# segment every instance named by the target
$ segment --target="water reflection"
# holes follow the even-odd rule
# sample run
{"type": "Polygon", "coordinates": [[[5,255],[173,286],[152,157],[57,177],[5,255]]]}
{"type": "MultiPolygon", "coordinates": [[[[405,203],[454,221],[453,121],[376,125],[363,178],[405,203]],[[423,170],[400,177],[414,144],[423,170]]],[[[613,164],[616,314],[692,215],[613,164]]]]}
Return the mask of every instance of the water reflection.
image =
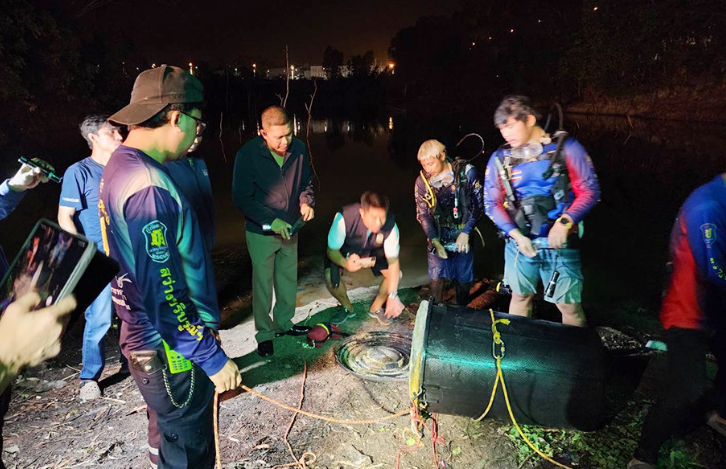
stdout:
{"type": "MultiPolygon", "coordinates": [[[[587,218],[583,250],[587,300],[610,298],[614,301],[633,301],[655,309],[663,283],[668,237],[678,207],[692,190],[726,169],[726,141],[722,128],[716,125],[575,115],[568,115],[565,126],[588,150],[596,167],[602,189],[602,200],[587,218]]],[[[313,118],[309,123],[307,114],[298,112],[293,121],[296,136],[309,143],[319,175],[320,230],[324,230],[341,203],[355,200],[363,190],[372,189],[389,194],[408,241],[423,236],[413,217],[414,210],[411,192],[419,167],[415,156],[419,146],[426,139],[436,138],[451,148],[468,132],[479,132],[485,140],[486,153],[473,162],[482,172],[489,156],[503,140],[492,124],[491,115],[447,116],[424,120],[401,114],[384,114],[377,118],[361,119],[343,117],[313,118]]],[[[198,152],[206,158],[215,192],[218,213],[230,213],[230,217],[220,217],[220,225],[226,224],[230,243],[239,239],[242,218],[231,202],[231,174],[234,158],[223,159],[222,154],[234,155],[241,145],[254,136],[257,125],[254,121],[226,122],[218,138],[205,139],[198,152]]],[[[16,158],[21,154],[47,157],[61,172],[87,154],[88,149],[76,129],[66,132],[46,133],[42,139],[28,137],[5,146],[0,153],[0,165],[7,176],[17,168],[16,158]]],[[[59,186],[49,183],[31,191],[0,232],[0,242],[8,252],[16,251],[39,216],[56,218],[59,186]]],[[[487,239],[487,248],[480,254],[487,266],[486,275],[502,274],[501,246],[489,221],[485,219],[480,226],[487,239]]],[[[478,139],[468,139],[462,153],[467,157],[478,151],[478,139]]]]}
{"type": "MultiPolygon", "coordinates": [[[[393,117],[388,117],[388,131],[382,122],[374,120],[370,121],[359,121],[331,118],[314,118],[310,120],[310,134],[340,133],[349,136],[363,132],[372,133],[374,137],[385,136],[393,129],[393,117]]],[[[295,116],[293,120],[298,120],[295,116]]]]}

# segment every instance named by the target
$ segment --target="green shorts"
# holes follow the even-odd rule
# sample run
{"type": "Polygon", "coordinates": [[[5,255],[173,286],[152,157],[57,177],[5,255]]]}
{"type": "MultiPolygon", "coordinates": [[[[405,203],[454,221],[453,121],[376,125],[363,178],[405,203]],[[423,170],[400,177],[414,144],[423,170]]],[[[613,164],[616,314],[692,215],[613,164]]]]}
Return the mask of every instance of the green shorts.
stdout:
{"type": "Polygon", "coordinates": [[[559,272],[559,277],[557,281],[555,291],[552,297],[544,297],[546,301],[553,303],[562,303],[566,304],[581,303],[583,283],[580,254],[579,250],[570,248],[560,249],[539,249],[537,254],[533,259],[519,252],[515,241],[508,239],[505,246],[505,263],[504,280],[517,294],[526,295],[536,293],[540,280],[546,289],[554,271],[559,272]]]}

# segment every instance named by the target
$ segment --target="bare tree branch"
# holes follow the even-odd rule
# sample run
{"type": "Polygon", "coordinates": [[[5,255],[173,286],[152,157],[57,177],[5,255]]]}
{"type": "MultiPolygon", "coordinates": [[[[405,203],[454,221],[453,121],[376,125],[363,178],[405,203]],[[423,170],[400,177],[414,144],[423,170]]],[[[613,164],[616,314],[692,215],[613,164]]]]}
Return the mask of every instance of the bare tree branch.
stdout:
{"type": "Polygon", "coordinates": [[[283,108],[287,106],[286,105],[289,95],[289,89],[290,71],[289,56],[288,45],[285,46],[286,68],[286,92],[285,96],[284,101],[282,101],[281,105],[283,108]]]}
{"type": "Polygon", "coordinates": [[[312,109],[315,97],[318,89],[317,80],[313,80],[314,86],[314,92],[311,96],[311,100],[309,104],[305,103],[305,107],[307,111],[308,115],[307,123],[306,128],[306,141],[308,149],[311,167],[313,171],[314,176],[317,181],[318,185],[318,190],[320,190],[320,182],[316,171],[314,165],[312,152],[312,148],[310,142],[310,133],[312,114],[312,109]]]}

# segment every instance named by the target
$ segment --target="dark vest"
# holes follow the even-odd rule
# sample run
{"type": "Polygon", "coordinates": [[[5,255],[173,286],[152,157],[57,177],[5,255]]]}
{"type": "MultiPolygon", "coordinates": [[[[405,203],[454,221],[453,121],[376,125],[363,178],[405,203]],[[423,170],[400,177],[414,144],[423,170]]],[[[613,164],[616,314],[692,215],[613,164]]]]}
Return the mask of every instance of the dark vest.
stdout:
{"type": "Polygon", "coordinates": [[[455,160],[451,162],[454,175],[454,180],[453,184],[445,187],[435,188],[431,188],[438,202],[440,196],[444,191],[449,192],[456,191],[456,196],[458,199],[457,218],[454,217],[453,207],[446,210],[442,208],[441,204],[437,202],[432,213],[438,228],[456,228],[461,229],[468,221],[473,210],[471,194],[468,180],[466,175],[467,161],[457,157],[455,160]]]}
{"type": "Polygon", "coordinates": [[[372,233],[367,237],[367,229],[363,222],[359,211],[361,207],[361,203],[355,203],[343,207],[340,211],[343,217],[346,229],[346,234],[344,243],[340,250],[344,256],[355,253],[362,257],[367,257],[374,251],[382,249],[385,241],[391,233],[395,225],[395,220],[393,215],[389,213],[383,226],[378,233],[372,233]]]}

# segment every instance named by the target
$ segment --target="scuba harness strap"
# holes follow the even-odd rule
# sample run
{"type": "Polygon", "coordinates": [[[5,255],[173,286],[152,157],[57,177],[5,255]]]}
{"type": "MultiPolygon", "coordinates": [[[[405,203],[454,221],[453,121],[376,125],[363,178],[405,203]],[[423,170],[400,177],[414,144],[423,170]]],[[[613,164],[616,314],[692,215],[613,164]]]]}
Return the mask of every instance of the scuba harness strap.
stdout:
{"type": "Polygon", "coordinates": [[[550,155],[550,164],[542,175],[542,179],[548,179],[554,175],[558,178],[553,185],[549,196],[533,196],[518,200],[514,193],[509,173],[511,167],[507,158],[507,169],[499,156],[495,156],[494,162],[505,192],[505,198],[504,206],[515,224],[523,234],[528,235],[533,232],[539,233],[542,225],[549,222],[550,218],[548,214],[560,204],[566,204],[570,202],[569,192],[571,187],[563,152],[564,144],[568,136],[567,132],[561,129],[554,133],[557,140],[556,149],[550,155]]]}
{"type": "MultiPolygon", "coordinates": [[[[463,188],[468,182],[466,174],[466,169],[467,161],[457,157],[455,160],[450,162],[454,176],[453,190],[454,194],[454,206],[452,212],[452,216],[454,220],[458,220],[461,216],[460,209],[459,209],[461,202],[459,196],[459,188],[463,188]]],[[[427,189],[429,198],[425,199],[430,211],[436,219],[437,217],[436,210],[437,200],[430,183],[423,170],[421,170],[420,175],[427,189]]]]}
{"type": "MultiPolygon", "coordinates": [[[[463,227],[465,221],[461,219],[466,211],[462,211],[460,207],[463,202],[465,204],[469,201],[464,201],[460,200],[460,190],[468,186],[468,179],[466,173],[466,169],[469,162],[463,158],[457,157],[450,162],[454,176],[453,190],[454,194],[454,205],[451,216],[457,222],[463,227]]],[[[437,199],[432,187],[424,171],[420,169],[420,176],[426,186],[428,197],[423,199],[427,204],[429,211],[434,218],[437,228],[439,228],[440,219],[440,215],[437,211],[437,199]]],[[[485,243],[482,236],[477,227],[473,228],[479,234],[483,247],[485,243]]]]}

